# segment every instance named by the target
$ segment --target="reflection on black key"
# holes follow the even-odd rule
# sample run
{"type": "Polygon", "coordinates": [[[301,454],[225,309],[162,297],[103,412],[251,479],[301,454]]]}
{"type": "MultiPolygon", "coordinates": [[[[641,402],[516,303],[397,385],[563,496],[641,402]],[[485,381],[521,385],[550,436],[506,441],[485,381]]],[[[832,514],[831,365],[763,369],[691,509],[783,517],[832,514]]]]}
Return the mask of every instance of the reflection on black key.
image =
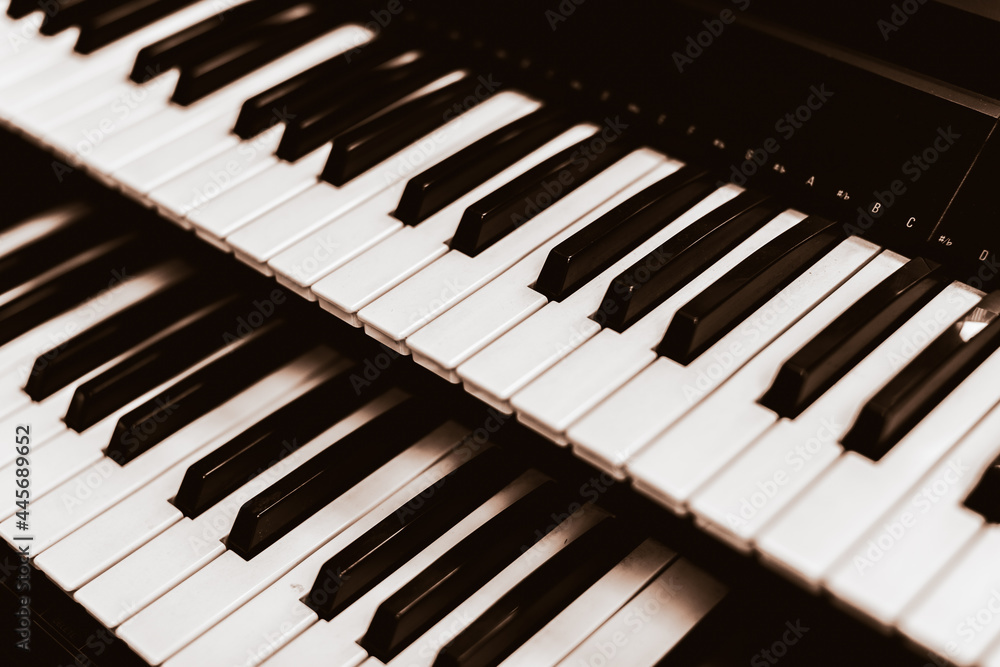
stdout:
{"type": "Polygon", "coordinates": [[[334,96],[330,92],[343,93],[349,86],[371,71],[373,67],[399,56],[403,51],[394,40],[376,40],[360,51],[357,56],[349,58],[343,55],[339,55],[312,67],[248,99],[242,106],[233,131],[242,139],[250,139],[274,124],[277,115],[292,115],[288,105],[294,104],[300,107],[304,101],[316,101],[334,96]]]}
{"type": "Polygon", "coordinates": [[[194,518],[232,492],[361,407],[384,385],[389,374],[380,375],[374,387],[368,385],[363,392],[356,389],[356,378],[351,367],[313,389],[266,417],[190,466],[186,472],[174,503],[187,517],[194,518]]]}
{"type": "Polygon", "coordinates": [[[228,548],[247,561],[255,556],[401,452],[441,425],[444,421],[431,401],[418,398],[412,398],[381,415],[328,447],[243,505],[236,518],[227,542],[228,548]]]}
{"type": "Polygon", "coordinates": [[[996,458],[987,468],[977,484],[964,503],[969,509],[980,514],[991,524],[1000,524],[1000,458],[996,458]]]}
{"type": "Polygon", "coordinates": [[[684,167],[635,195],[552,248],[533,288],[551,300],[560,301],[570,295],[589,280],[666,226],[682,213],[696,204],[716,188],[703,171],[692,167],[684,167]]]}
{"type": "Polygon", "coordinates": [[[613,519],[607,518],[557,553],[515,586],[441,649],[433,663],[434,667],[483,667],[497,665],[549,622],[629,553],[640,542],[637,535],[624,529],[613,519]]]}
{"type": "Polygon", "coordinates": [[[783,364],[771,386],[760,400],[761,404],[786,418],[794,418],[881,343],[945,286],[938,273],[939,264],[918,258],[908,262],[866,294],[831,323],[783,364]]]}
{"type": "Polygon", "coordinates": [[[129,0],[110,7],[102,7],[102,11],[83,20],[80,25],[81,32],[75,47],[76,52],[88,54],[116,41],[198,1],[199,0],[129,0]]]}
{"type": "Polygon", "coordinates": [[[111,225],[99,224],[99,219],[94,216],[82,215],[71,223],[27,245],[21,247],[16,251],[0,257],[0,293],[40,276],[77,256],[86,248],[93,248],[107,242],[111,237],[121,233],[121,229],[111,225]]]}
{"type": "Polygon", "coordinates": [[[147,267],[151,259],[160,253],[157,244],[144,244],[138,241],[136,236],[125,236],[104,244],[107,251],[95,259],[61,274],[0,307],[0,346],[106,289],[113,286],[119,281],[123,265],[131,273],[147,267]]]}
{"type": "Polygon", "coordinates": [[[39,28],[39,32],[43,35],[54,35],[73,25],[77,25],[100,11],[100,5],[109,5],[114,6],[120,4],[126,0],[106,0],[102,3],[91,0],[59,0],[48,4],[44,8],[45,15],[39,28]]]}
{"type": "Polygon", "coordinates": [[[226,12],[210,17],[141,49],[137,55],[130,77],[133,82],[142,83],[171,69],[197,63],[237,44],[251,34],[260,21],[295,4],[296,0],[252,0],[229,8],[221,6],[226,12]]]}
{"type": "Polygon", "coordinates": [[[811,266],[844,238],[839,225],[814,215],[805,219],[767,244],[728,272],[677,311],[657,349],[657,353],[684,364],[689,363],[811,266]]]}
{"type": "Polygon", "coordinates": [[[293,358],[305,350],[294,334],[293,326],[279,320],[252,336],[246,343],[165,389],[157,395],[124,415],[119,419],[105,453],[107,457],[121,465],[125,465],[185,426],[200,418],[293,358]]]}
{"type": "Polygon", "coordinates": [[[459,80],[416,98],[338,136],[334,140],[330,156],[321,178],[334,185],[340,186],[383,161],[468,109],[462,106],[470,99],[479,101],[475,91],[483,91],[483,83],[477,77],[465,76],[459,80]]]}
{"type": "Polygon", "coordinates": [[[199,310],[220,296],[219,290],[204,286],[205,275],[183,281],[128,307],[42,354],[35,361],[24,391],[35,401],[40,401],[66,386],[78,378],[199,310]]]}
{"type": "Polygon", "coordinates": [[[928,345],[888,383],[864,405],[857,419],[842,441],[845,448],[857,452],[877,461],[981,363],[1000,346],[1000,292],[994,291],[987,295],[980,303],[928,345]]]}
{"type": "Polygon", "coordinates": [[[179,105],[190,105],[322,35],[332,28],[330,17],[321,3],[302,2],[260,22],[245,39],[230,45],[227,49],[213,52],[209,58],[182,67],[180,77],[171,100],[179,105]]]}
{"type": "Polygon", "coordinates": [[[567,117],[563,111],[555,108],[542,108],[497,130],[409,180],[393,215],[407,225],[416,225],[542,146],[567,128],[567,117]]]}
{"type": "Polygon", "coordinates": [[[616,331],[621,332],[671,296],[782,211],[778,205],[767,201],[767,197],[751,192],[745,192],[704,216],[649,253],[612,281],[602,303],[602,314],[606,326],[616,331]]]}
{"type": "Polygon", "coordinates": [[[227,338],[223,332],[231,331],[236,318],[247,313],[247,306],[240,299],[226,298],[207,308],[196,320],[177,331],[135,352],[102,373],[76,388],[64,420],[69,427],[80,433],[143,394],[182,372],[200,360],[207,357],[227,344],[227,338]]]}
{"type": "Polygon", "coordinates": [[[293,108],[301,112],[288,123],[276,153],[281,160],[294,161],[325,144],[361,123],[371,126],[382,113],[389,113],[388,108],[440,78],[443,70],[443,63],[439,58],[418,57],[416,52],[411,51],[370,71],[358,81],[352,81],[315,101],[293,101],[293,108]]]}
{"type": "Polygon", "coordinates": [[[464,213],[450,247],[472,257],[493,245],[522,225],[566,196],[624,156],[632,147],[629,141],[622,137],[605,145],[604,151],[595,151],[591,148],[594,141],[604,141],[594,136],[564,150],[521,175],[469,207],[464,213]]]}
{"type": "Polygon", "coordinates": [[[520,470],[501,449],[493,447],[421,492],[373,527],[324,564],[305,601],[322,619],[329,620],[370,590],[451,528],[509,482],[520,470]]]}
{"type": "Polygon", "coordinates": [[[551,524],[556,513],[566,511],[567,496],[556,484],[548,481],[506,509],[456,545],[379,606],[367,631],[360,643],[372,655],[387,662],[544,536],[545,527],[551,524]]]}

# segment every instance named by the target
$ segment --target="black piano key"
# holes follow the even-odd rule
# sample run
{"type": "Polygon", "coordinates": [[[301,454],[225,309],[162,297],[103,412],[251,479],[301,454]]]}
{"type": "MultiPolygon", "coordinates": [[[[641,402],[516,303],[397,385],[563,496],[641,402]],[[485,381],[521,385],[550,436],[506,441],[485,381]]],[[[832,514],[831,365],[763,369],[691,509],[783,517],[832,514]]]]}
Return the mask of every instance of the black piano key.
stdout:
{"type": "Polygon", "coordinates": [[[174,503],[187,517],[194,518],[232,492],[276,463],[283,457],[311,440],[364,405],[387,381],[389,374],[380,375],[374,386],[366,387],[364,392],[357,391],[354,365],[269,415],[190,466],[185,473],[174,503]]]}
{"type": "Polygon", "coordinates": [[[971,510],[980,514],[991,524],[1000,524],[1000,456],[987,467],[979,481],[965,501],[965,506],[971,510]]]}
{"type": "Polygon", "coordinates": [[[450,529],[513,479],[520,470],[502,450],[492,447],[412,498],[324,564],[305,601],[324,620],[331,619],[450,529]]]}
{"type": "Polygon", "coordinates": [[[228,548],[246,560],[251,559],[411,445],[444,423],[440,413],[430,401],[419,398],[410,398],[339,440],[245,503],[239,511],[227,541],[228,548]]]}
{"type": "Polygon", "coordinates": [[[516,502],[461,541],[387,599],[379,606],[360,644],[372,655],[386,663],[545,535],[544,527],[551,524],[556,512],[564,511],[567,504],[566,494],[554,483],[547,482],[516,502]]]}
{"type": "Polygon", "coordinates": [[[783,364],[771,386],[761,398],[760,403],[785,418],[795,418],[863,358],[873,350],[944,287],[936,263],[918,258],[908,262],[866,294],[832,322],[783,364]]]}
{"type": "Polygon", "coordinates": [[[482,83],[476,76],[464,76],[459,80],[416,98],[338,136],[334,140],[330,156],[322,175],[323,180],[340,187],[356,176],[368,170],[442,125],[465,109],[462,106],[468,98],[476,99],[476,89],[482,90],[482,83]]]}
{"type": "Polygon", "coordinates": [[[192,104],[324,34],[334,27],[329,11],[323,9],[323,5],[304,2],[290,7],[259,22],[253,32],[238,42],[212,53],[208,58],[181,67],[181,73],[171,100],[183,106],[192,104]]]}
{"type": "Polygon", "coordinates": [[[292,325],[280,320],[253,335],[246,343],[168,387],[149,400],[125,414],[119,419],[105,452],[106,456],[120,465],[127,464],[184,427],[203,416],[304,351],[303,345],[296,340],[292,325]]]}
{"type": "Polygon", "coordinates": [[[406,224],[415,225],[434,214],[537,149],[568,128],[567,114],[558,108],[544,107],[484,137],[409,180],[393,216],[406,224]]]}
{"type": "Polygon", "coordinates": [[[927,414],[983,361],[1000,346],[1000,291],[989,294],[962,318],[946,330],[915,357],[864,405],[851,428],[841,442],[846,449],[855,451],[873,460],[879,460],[927,414]]]}
{"type": "Polygon", "coordinates": [[[245,140],[250,139],[273,125],[277,116],[292,115],[288,105],[298,105],[315,95],[317,100],[332,95],[327,91],[345,92],[348,87],[370,72],[373,67],[402,55],[405,50],[392,40],[377,40],[364,48],[357,57],[351,58],[339,55],[312,67],[248,99],[242,106],[233,130],[236,135],[245,140]]]}
{"type": "Polygon", "coordinates": [[[96,258],[61,274],[0,306],[0,346],[8,342],[114,284],[116,272],[120,272],[123,265],[132,273],[147,267],[160,254],[158,249],[139,241],[136,235],[126,235],[101,246],[108,250],[96,258]]]}
{"type": "Polygon", "coordinates": [[[294,5],[299,0],[251,0],[233,7],[224,14],[212,16],[143,48],[138,53],[129,78],[136,83],[142,83],[176,67],[183,67],[200,62],[239,43],[255,30],[261,21],[294,5]]]}
{"type": "Polygon", "coordinates": [[[101,1],[93,0],[58,0],[57,7],[49,5],[45,11],[45,16],[38,31],[44,35],[54,35],[72,26],[80,25],[108,9],[116,9],[129,0],[105,0],[101,1]]]}
{"type": "Polygon", "coordinates": [[[40,276],[77,256],[85,249],[95,247],[107,242],[113,236],[121,233],[121,229],[112,225],[98,224],[98,220],[88,212],[83,212],[73,221],[51,233],[0,258],[0,293],[40,276]]]}
{"type": "Polygon", "coordinates": [[[680,309],[675,314],[656,352],[683,364],[689,363],[816,262],[844,238],[839,224],[817,216],[810,216],[774,239],[728,272],[680,309]]]}
{"type": "Polygon", "coordinates": [[[240,298],[224,298],[204,310],[193,322],[132,354],[97,376],[77,387],[72,398],[64,420],[71,429],[81,432],[147,392],[174,377],[238,338],[227,339],[225,333],[231,331],[237,318],[246,314],[248,305],[240,298]]]}
{"type": "Polygon", "coordinates": [[[11,18],[18,19],[22,18],[30,13],[39,9],[38,0],[11,0],[7,9],[7,13],[11,18]]]}
{"type": "Polygon", "coordinates": [[[102,7],[102,11],[93,14],[80,23],[80,35],[74,49],[78,53],[89,54],[155,22],[198,1],[199,0],[128,0],[109,7],[102,7]]]}
{"type": "Polygon", "coordinates": [[[499,664],[549,622],[624,558],[640,541],[636,534],[626,530],[613,519],[607,518],[562,549],[521,581],[443,647],[434,660],[433,667],[485,667],[499,664]]]}
{"type": "Polygon", "coordinates": [[[180,282],[120,311],[40,355],[35,361],[24,389],[32,400],[41,401],[89,372],[196,312],[220,296],[219,290],[203,286],[204,276],[197,276],[180,282]]]}
{"type": "Polygon", "coordinates": [[[613,280],[602,302],[603,318],[607,327],[621,332],[675,293],[783,210],[765,196],[747,191],[707,214],[642,258],[613,280]]]}
{"type": "Polygon", "coordinates": [[[412,53],[368,71],[361,80],[350,82],[341,89],[336,89],[312,102],[306,101],[298,109],[302,112],[288,123],[276,153],[283,160],[294,161],[334,139],[339,135],[366,122],[373,124],[390,107],[439,78],[446,71],[441,60],[435,57],[419,57],[416,61],[406,62],[412,53]]]}
{"type": "Polygon", "coordinates": [[[534,285],[534,289],[554,301],[561,301],[599,273],[665,227],[681,214],[716,189],[712,181],[705,177],[705,171],[692,167],[684,167],[635,195],[552,248],[534,285]]]}
{"type": "Polygon", "coordinates": [[[464,213],[449,247],[472,257],[493,245],[522,225],[566,196],[621,158],[633,148],[625,137],[606,145],[605,150],[596,153],[591,150],[592,137],[568,148],[526,172],[469,207],[464,213]]]}

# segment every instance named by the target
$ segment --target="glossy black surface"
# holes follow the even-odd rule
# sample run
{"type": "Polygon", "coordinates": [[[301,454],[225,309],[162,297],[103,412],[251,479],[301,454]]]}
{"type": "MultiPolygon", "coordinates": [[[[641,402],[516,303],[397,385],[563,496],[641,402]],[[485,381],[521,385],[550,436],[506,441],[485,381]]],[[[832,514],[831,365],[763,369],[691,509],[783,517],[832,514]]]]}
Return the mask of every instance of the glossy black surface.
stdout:
{"type": "Polygon", "coordinates": [[[787,419],[796,417],[931,299],[944,287],[938,264],[918,258],[907,262],[863,296],[784,363],[771,386],[761,398],[760,403],[787,419]]]}
{"type": "Polygon", "coordinates": [[[767,196],[747,191],[707,214],[653,250],[613,280],[602,302],[601,315],[606,315],[603,324],[609,328],[621,332],[672,295],[751,235],[781,211],[779,203],[769,202],[767,196]]]}

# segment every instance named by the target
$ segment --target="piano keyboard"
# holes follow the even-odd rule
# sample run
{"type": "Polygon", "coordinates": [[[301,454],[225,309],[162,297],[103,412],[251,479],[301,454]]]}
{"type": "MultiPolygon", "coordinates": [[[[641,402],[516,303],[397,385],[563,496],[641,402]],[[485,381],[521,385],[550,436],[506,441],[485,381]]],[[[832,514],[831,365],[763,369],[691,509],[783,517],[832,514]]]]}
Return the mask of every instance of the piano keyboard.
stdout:
{"type": "MultiPolygon", "coordinates": [[[[47,151],[45,177],[76,182],[85,173],[190,233],[160,228],[124,198],[88,200],[75,187],[51,188],[0,227],[0,433],[30,424],[30,449],[4,449],[0,479],[11,490],[30,468],[30,504],[4,500],[0,535],[15,552],[28,534],[35,575],[70,596],[117,641],[113,658],[155,665],[535,665],[772,664],[785,655],[804,664],[886,659],[878,639],[866,657],[846,653],[832,619],[812,644],[780,600],[757,618],[760,589],[736,584],[621,509],[619,481],[798,584],[935,659],[957,665],[1000,666],[1000,485],[999,292],[985,293],[929,256],[904,255],[767,193],[717,181],[713,171],[664,153],[625,115],[601,115],[496,79],[486,65],[448,44],[428,46],[406,14],[385,10],[389,28],[345,7],[293,0],[62,2],[53,14],[14,0],[0,23],[0,119],[7,129],[47,151]],[[543,443],[510,426],[494,434],[507,415],[591,465],[597,477],[543,470],[514,440],[543,443]],[[474,420],[457,416],[464,399],[451,383],[490,406],[474,420]],[[394,359],[407,356],[443,381],[427,383],[394,359]],[[247,277],[216,249],[269,278],[247,277]],[[377,348],[339,321],[364,329],[377,348]]],[[[8,198],[29,181],[9,178],[8,198]]]]}

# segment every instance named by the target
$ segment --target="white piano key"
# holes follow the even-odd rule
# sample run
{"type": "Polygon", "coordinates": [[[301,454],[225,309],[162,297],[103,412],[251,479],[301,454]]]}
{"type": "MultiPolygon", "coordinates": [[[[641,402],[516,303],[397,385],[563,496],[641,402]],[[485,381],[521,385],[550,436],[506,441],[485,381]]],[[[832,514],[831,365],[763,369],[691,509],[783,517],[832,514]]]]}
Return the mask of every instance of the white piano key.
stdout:
{"type": "Polygon", "coordinates": [[[267,261],[267,268],[278,282],[306,299],[316,300],[308,286],[320,278],[328,265],[338,266],[356,257],[397,231],[403,224],[385,213],[394,209],[402,193],[405,184],[401,182],[381,192],[267,261]]]}
{"type": "MultiPolygon", "coordinates": [[[[769,365],[757,365],[753,375],[742,373],[744,366],[803,316],[845,282],[878,253],[878,247],[856,238],[846,240],[686,367],[662,356],[569,428],[567,434],[576,454],[619,478],[625,478],[624,466],[650,442],[650,455],[629,471],[643,488],[674,509],[683,512],[684,503],[674,504],[671,498],[684,498],[748,443],[748,439],[729,437],[730,424],[746,425],[763,418],[765,424],[773,419],[772,412],[757,410],[752,399],[764,391],[777,364],[800,343],[781,344],[769,365]],[[663,460],[676,461],[678,471],[661,465],[663,460]],[[717,419],[719,413],[731,416],[731,421],[717,419]],[[692,420],[678,420],[692,410],[692,420]],[[738,404],[742,416],[731,415],[738,404]],[[722,391],[723,398],[712,397],[722,391]]],[[[804,342],[821,326],[817,323],[809,330],[802,330],[796,339],[804,342]]],[[[850,293],[855,299],[866,287],[850,293]]],[[[875,285],[876,280],[868,280],[865,286],[875,285]]]]}
{"type": "Polygon", "coordinates": [[[391,667],[414,666],[430,666],[439,649],[481,615],[515,585],[574,540],[581,536],[608,515],[604,510],[590,505],[586,505],[560,524],[464,601],[386,664],[391,667]]]}
{"type": "Polygon", "coordinates": [[[991,525],[983,528],[968,547],[937,576],[931,589],[923,594],[914,605],[904,613],[899,628],[904,635],[959,665],[975,664],[1000,634],[1000,570],[996,567],[1000,559],[1000,530],[991,525]]]}
{"type": "MultiPolygon", "coordinates": [[[[165,471],[152,482],[51,547],[34,563],[64,590],[74,591],[117,563],[171,525],[183,519],[183,515],[169,501],[176,493],[188,467],[202,458],[203,453],[197,452],[165,471]]],[[[233,510],[233,499],[255,484],[260,487],[264,482],[257,481],[278,475],[295,461],[300,461],[304,455],[300,452],[311,452],[321,447],[315,440],[297,449],[226,500],[226,508],[214,507],[199,516],[193,523],[208,524],[201,535],[194,534],[187,546],[198,544],[197,539],[209,540],[213,530],[218,530],[234,517],[225,516],[224,510],[233,510]]],[[[315,376],[296,389],[304,392],[347,366],[346,359],[328,367],[328,374],[315,376]]],[[[118,623],[106,623],[110,628],[118,623]]]]}
{"type": "MultiPolygon", "coordinates": [[[[325,281],[326,290],[333,293],[332,299],[338,299],[337,292],[346,292],[351,295],[361,293],[365,305],[374,299],[373,292],[381,294],[434,259],[447,252],[447,242],[454,234],[464,212],[470,205],[551,156],[595,132],[594,126],[582,125],[572,128],[473,189],[415,226],[407,226],[391,215],[400,199],[396,198],[387,209],[374,214],[391,236],[349,262],[345,257],[350,253],[342,251],[343,241],[337,237],[338,252],[318,255],[314,252],[304,256],[294,252],[298,245],[277,256],[269,263],[278,281],[290,286],[305,298],[317,300],[312,287],[332,272],[340,277],[325,281]],[[289,266],[301,270],[294,273],[288,271],[289,266]]],[[[366,204],[344,217],[358,217],[366,204]]],[[[350,313],[356,313],[361,306],[356,304],[350,313]]],[[[347,296],[349,300],[357,304],[357,297],[347,296]]]]}
{"type": "Polygon", "coordinates": [[[676,553],[652,539],[647,539],[617,565],[588,589],[501,663],[501,667],[532,667],[536,665],[556,664],[600,627],[650,583],[653,578],[676,557],[676,553]]]}
{"type": "MultiPolygon", "coordinates": [[[[366,632],[380,604],[404,585],[417,576],[451,548],[495,516],[545,481],[545,477],[536,471],[527,471],[487,501],[457,522],[444,534],[414,557],[402,565],[330,621],[320,620],[314,614],[306,620],[308,627],[299,629],[294,636],[284,636],[266,648],[265,653],[277,652],[270,662],[275,666],[305,664],[306,656],[312,654],[318,646],[326,645],[333,655],[353,655],[353,648],[366,632]]],[[[312,576],[304,586],[306,590],[310,589],[324,561],[320,561],[310,568],[312,576]]],[[[338,550],[350,544],[343,534],[336,539],[338,550]]],[[[338,552],[330,549],[332,542],[323,548],[331,557],[338,552]]],[[[252,603],[258,616],[260,606],[255,599],[252,603]]],[[[295,623],[291,618],[285,618],[284,625],[295,623]]],[[[295,610],[299,616],[303,616],[302,610],[295,610]]],[[[423,489],[415,488],[412,492],[417,493],[423,489]]],[[[265,657],[261,651],[256,656],[265,657]]]]}
{"type": "Polygon", "coordinates": [[[594,663],[595,659],[601,658],[601,664],[633,667],[654,666],[725,597],[728,591],[725,586],[686,559],[681,558],[670,566],[655,580],[558,664],[567,666],[594,663]]]}
{"type": "MultiPolygon", "coordinates": [[[[968,290],[955,290],[934,300],[903,326],[796,419],[779,421],[708,485],[692,503],[702,522],[711,523],[715,532],[743,548],[760,533],[765,524],[778,515],[795,496],[807,486],[822,486],[824,482],[814,482],[815,478],[836,460],[843,450],[837,443],[851,424],[865,397],[887,381],[898,371],[898,360],[906,357],[909,350],[918,351],[928,343],[927,330],[937,334],[978,299],[968,290]]],[[[799,579],[810,588],[818,586],[814,577],[804,576],[799,579]]],[[[873,505],[874,516],[878,516],[878,507],[873,505]]],[[[769,546],[763,553],[767,556],[771,551],[769,546]]],[[[838,497],[837,502],[849,502],[838,497]]]]}
{"type": "Polygon", "coordinates": [[[232,126],[231,119],[222,114],[198,128],[145,155],[132,161],[113,173],[113,177],[120,185],[124,192],[141,199],[154,189],[190,170],[214,156],[238,144],[240,140],[236,135],[228,133],[232,126]]]}
{"type": "Polygon", "coordinates": [[[250,141],[240,142],[217,154],[183,174],[152,190],[147,196],[147,200],[152,203],[163,216],[176,221],[183,219],[190,211],[199,207],[233,186],[260,173],[277,162],[274,152],[279,144],[284,127],[278,124],[250,141]]]}
{"type": "MultiPolygon", "coordinates": [[[[4,12],[0,17],[0,63],[6,72],[7,65],[13,62],[17,56],[26,52],[46,51],[45,38],[37,39],[41,36],[38,30],[43,19],[43,14],[36,12],[20,19],[13,19],[4,12]]],[[[1,87],[4,79],[0,79],[1,87]]]]}
{"type": "Polygon", "coordinates": [[[576,220],[648,172],[663,164],[666,158],[650,149],[641,149],[626,156],[575,191],[473,258],[457,251],[452,250],[398,286],[374,301],[358,313],[368,334],[402,354],[409,351],[404,341],[417,330],[509,268],[533,250],[576,220]]]}
{"type": "MultiPolygon", "coordinates": [[[[98,146],[88,158],[88,165],[103,174],[112,174],[129,163],[184,137],[208,124],[215,128],[217,119],[221,118],[224,126],[217,133],[202,136],[206,150],[227,141],[245,99],[283,81],[312,66],[336,56],[369,39],[371,33],[358,26],[351,25],[339,28],[301,47],[243,78],[191,105],[184,107],[162,103],[160,111],[142,123],[122,131],[98,146]]],[[[218,147],[211,152],[222,152],[218,147]]],[[[155,79],[146,85],[155,84],[155,79]]],[[[253,138],[249,143],[255,146],[253,138]]]]}
{"type": "MultiPolygon", "coordinates": [[[[832,567],[836,561],[873,522],[906,494],[950,448],[984,416],[1000,398],[992,380],[1000,366],[1000,354],[993,354],[903,438],[878,463],[854,452],[846,452],[802,495],[757,536],[757,548],[768,563],[773,563],[797,579],[815,586],[832,567]],[[825,526],[822,532],[813,528],[818,522],[825,526]]],[[[936,323],[941,331],[972,306],[955,297],[956,305],[938,305],[946,314],[936,319],[937,313],[928,313],[922,324],[936,323]]],[[[911,328],[906,341],[918,340],[920,332],[911,328]]],[[[971,288],[963,287],[965,293],[972,293],[971,288]]]]}
{"type": "Polygon", "coordinates": [[[656,359],[655,349],[676,312],[713,282],[781,233],[793,226],[804,217],[801,213],[789,211],[780,215],[687,284],[645,316],[621,333],[606,328],[513,396],[511,402],[521,422],[560,444],[567,444],[566,430],[589,410],[637,374],[656,359]]]}
{"type": "Polygon", "coordinates": [[[406,340],[416,362],[452,382],[460,382],[458,367],[475,354],[545,306],[548,299],[528,286],[534,283],[551,249],[628,199],[676,170],[676,163],[668,163],[644,175],[536,248],[512,267],[477,291],[429,323],[406,340]]]}
{"type": "MultiPolygon", "coordinates": [[[[136,102],[141,100],[138,86],[127,79],[137,52],[145,46],[211,17],[221,10],[216,3],[202,1],[171,14],[104,47],[91,54],[83,55],[66,48],[65,56],[37,75],[23,81],[10,92],[15,101],[0,105],[0,115],[16,120],[19,126],[27,127],[42,138],[48,130],[57,128],[60,121],[66,121],[102,105],[113,104],[118,99],[136,102]],[[84,96],[88,90],[91,97],[84,96]]],[[[152,89],[163,87],[161,83],[150,83],[152,89]]]]}
{"type": "Polygon", "coordinates": [[[989,651],[982,661],[983,667],[1000,667],[1000,640],[994,643],[994,650],[989,651]]]}
{"type": "Polygon", "coordinates": [[[332,144],[328,143],[291,164],[281,161],[253,177],[234,186],[197,209],[190,211],[185,219],[178,221],[182,226],[192,227],[198,236],[225,251],[230,249],[223,239],[253,220],[316,184],[330,154],[332,144]]]}
{"type": "MultiPolygon", "coordinates": [[[[228,535],[242,505],[312,456],[399,402],[404,396],[399,392],[393,392],[378,399],[330,428],[195,518],[178,517],[178,521],[130,555],[112,566],[78,591],[75,598],[107,627],[119,625],[224,552],[226,548],[222,540],[228,535]]],[[[175,493],[187,467],[201,457],[195,455],[171,470],[175,482],[171,494],[159,495],[156,501],[160,506],[169,505],[168,498],[175,493]]],[[[132,505],[130,497],[122,505],[132,505]]],[[[58,543],[47,554],[58,548],[58,543]]]]}
{"type": "Polygon", "coordinates": [[[562,301],[548,303],[537,312],[498,338],[457,368],[467,391],[501,411],[511,413],[510,397],[599,332],[602,326],[589,317],[598,310],[609,286],[615,277],[660,245],[715,208],[738,195],[741,190],[735,186],[728,185],[717,190],[660,230],[562,301]]]}
{"type": "Polygon", "coordinates": [[[824,581],[824,586],[837,597],[886,629],[894,628],[902,612],[924,588],[933,582],[944,567],[961,553],[984,524],[983,517],[963,506],[964,500],[977,483],[984,469],[991,464],[1000,450],[996,435],[1000,430],[1000,409],[995,408],[898,503],[887,513],[876,519],[865,534],[843,553],[824,581]]]}
{"type": "Polygon", "coordinates": [[[9,50],[1,63],[0,72],[0,97],[5,97],[5,89],[44,70],[68,56],[79,35],[79,29],[71,28],[55,36],[49,37],[43,36],[37,31],[44,16],[39,12],[35,12],[13,24],[0,42],[9,45],[9,50]]]}
{"type": "Polygon", "coordinates": [[[427,436],[394,458],[332,503],[328,505],[248,562],[228,550],[119,627],[116,634],[149,663],[159,664],[209,629],[390,496],[394,492],[446,455],[456,443],[451,440],[427,436]]]}
{"type": "MultiPolygon", "coordinates": [[[[250,418],[274,404],[274,396],[287,394],[315,373],[317,363],[325,363],[328,353],[315,351],[301,357],[248,388],[207,415],[174,434],[125,466],[113,465],[107,470],[102,459],[44,495],[33,499],[33,529],[37,532],[32,546],[36,555],[152,480],[163,470],[204,447],[217,438],[236,435],[250,418]]],[[[0,523],[0,535],[10,543],[16,533],[13,519],[0,523]]]]}
{"type": "Polygon", "coordinates": [[[165,73],[144,84],[131,88],[109,106],[101,106],[47,132],[43,140],[69,161],[93,168],[95,175],[104,178],[120,166],[202,125],[218,115],[228,112],[235,115],[244,100],[263,89],[280,82],[335,53],[345,36],[341,29],[321,37],[270,63],[250,76],[244,77],[185,108],[171,104],[169,100],[173,87],[168,78],[177,76],[176,69],[165,73]]]}
{"type": "MultiPolygon", "coordinates": [[[[377,194],[382,196],[385,212],[394,208],[410,176],[437,163],[461,149],[506,124],[512,116],[519,117],[538,107],[538,103],[516,92],[503,92],[496,95],[446,123],[434,132],[408,146],[398,153],[339,187],[322,182],[262,216],[225,239],[239,259],[267,274],[273,272],[266,262],[287,250],[282,261],[292,266],[323,251],[342,258],[339,239],[346,227],[354,232],[344,244],[349,258],[358,252],[355,237],[369,238],[384,233],[377,219],[348,225],[337,219],[377,194]],[[327,240],[331,237],[336,240],[333,248],[327,240]],[[361,230],[352,229],[360,223],[361,230]]],[[[449,75],[441,80],[452,80],[455,76],[449,75]]],[[[297,272],[293,269],[285,269],[290,275],[297,272]]]]}
{"type": "MultiPolygon", "coordinates": [[[[0,115],[10,120],[18,120],[22,112],[43,101],[57,98],[67,89],[66,82],[71,81],[73,86],[93,83],[95,91],[117,79],[124,80],[131,71],[135,55],[143,47],[186,28],[217,13],[219,8],[214,3],[203,1],[185,8],[128,35],[88,55],[79,54],[67,47],[62,57],[42,71],[11,86],[5,87],[0,105],[0,115]]],[[[75,28],[67,32],[78,34],[80,30],[75,28]]]]}
{"type": "MultiPolygon", "coordinates": [[[[300,600],[311,588],[324,564],[381,520],[391,515],[412,498],[456,469],[469,458],[468,450],[460,446],[416,478],[410,481],[377,507],[328,542],[257,596],[225,618],[217,625],[183,649],[166,663],[170,667],[201,664],[254,665],[264,661],[318,621],[317,615],[300,600]]],[[[372,590],[339,615],[348,614],[357,615],[365,596],[374,595],[378,602],[386,596],[372,590]]],[[[457,442],[468,433],[452,422],[446,426],[454,431],[453,439],[457,442]]],[[[365,651],[354,645],[361,653],[358,663],[365,658],[365,651]]],[[[368,622],[364,622],[356,637],[361,635],[368,622]]]]}

